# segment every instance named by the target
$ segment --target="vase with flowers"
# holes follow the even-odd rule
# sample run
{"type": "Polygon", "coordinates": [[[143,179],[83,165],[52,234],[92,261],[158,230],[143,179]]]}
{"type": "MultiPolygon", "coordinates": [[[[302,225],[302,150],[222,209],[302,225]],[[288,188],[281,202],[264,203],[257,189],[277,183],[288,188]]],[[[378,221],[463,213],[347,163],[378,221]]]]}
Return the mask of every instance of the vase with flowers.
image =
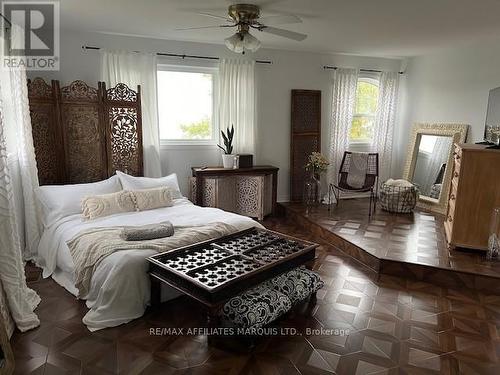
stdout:
{"type": "Polygon", "coordinates": [[[322,174],[325,173],[329,165],[329,163],[325,156],[318,152],[314,152],[309,155],[305,169],[309,172],[307,177],[305,181],[304,190],[304,202],[307,206],[311,206],[315,205],[319,203],[321,198],[321,183],[320,179],[322,174]]]}

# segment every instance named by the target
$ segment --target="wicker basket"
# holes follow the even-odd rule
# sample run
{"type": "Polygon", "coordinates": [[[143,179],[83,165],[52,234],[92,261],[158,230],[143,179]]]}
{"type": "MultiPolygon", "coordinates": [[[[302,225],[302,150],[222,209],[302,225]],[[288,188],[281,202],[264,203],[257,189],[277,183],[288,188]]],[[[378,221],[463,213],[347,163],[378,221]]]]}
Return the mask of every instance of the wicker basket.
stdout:
{"type": "Polygon", "coordinates": [[[419,191],[416,186],[404,187],[388,185],[384,183],[380,186],[379,201],[382,208],[387,211],[397,213],[409,213],[413,211],[416,205],[419,195],[419,191]]]}

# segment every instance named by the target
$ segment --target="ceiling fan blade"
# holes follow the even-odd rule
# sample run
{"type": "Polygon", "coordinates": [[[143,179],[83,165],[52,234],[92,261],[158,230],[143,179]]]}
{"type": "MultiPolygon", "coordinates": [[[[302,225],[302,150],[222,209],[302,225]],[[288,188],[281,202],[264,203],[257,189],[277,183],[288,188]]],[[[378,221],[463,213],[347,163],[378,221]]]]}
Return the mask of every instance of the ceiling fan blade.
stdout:
{"type": "Polygon", "coordinates": [[[234,27],[237,25],[217,25],[213,26],[195,27],[180,28],[176,28],[173,30],[177,31],[190,30],[204,29],[217,28],[221,28],[234,27]]]}
{"type": "Polygon", "coordinates": [[[222,16],[211,14],[209,13],[199,12],[195,14],[197,14],[203,16],[214,18],[227,21],[228,22],[234,22],[234,20],[230,18],[222,16]]]}
{"type": "Polygon", "coordinates": [[[275,35],[298,41],[302,41],[307,38],[307,35],[283,29],[267,26],[263,26],[259,28],[260,31],[269,33],[275,35]]]}
{"type": "Polygon", "coordinates": [[[302,23],[302,19],[295,15],[279,15],[277,16],[271,16],[259,18],[257,21],[261,24],[266,25],[274,25],[291,24],[302,23]]]}

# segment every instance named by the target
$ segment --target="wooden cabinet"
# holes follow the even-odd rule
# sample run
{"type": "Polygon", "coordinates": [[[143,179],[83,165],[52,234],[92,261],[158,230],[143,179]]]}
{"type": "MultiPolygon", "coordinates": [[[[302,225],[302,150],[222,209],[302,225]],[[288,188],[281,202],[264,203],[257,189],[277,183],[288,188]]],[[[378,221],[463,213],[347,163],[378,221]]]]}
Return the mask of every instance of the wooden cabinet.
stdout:
{"type": "Polygon", "coordinates": [[[301,201],[303,197],[304,181],[306,177],[305,165],[309,156],[312,152],[320,152],[321,144],[321,91],[317,90],[292,90],[291,107],[291,132],[290,179],[290,201],[301,201]]]}
{"type": "Polygon", "coordinates": [[[449,202],[444,226],[448,243],[452,248],[459,247],[481,250],[487,250],[490,225],[493,209],[500,206],[500,150],[487,149],[486,146],[469,144],[454,144],[454,159],[452,175],[452,181],[449,196],[449,202]]]}
{"type": "Polygon", "coordinates": [[[255,166],[251,168],[227,169],[218,167],[200,168],[192,168],[191,188],[190,199],[198,205],[219,208],[224,210],[255,218],[261,220],[267,215],[275,212],[276,206],[277,180],[278,168],[270,166],[255,166]]]}

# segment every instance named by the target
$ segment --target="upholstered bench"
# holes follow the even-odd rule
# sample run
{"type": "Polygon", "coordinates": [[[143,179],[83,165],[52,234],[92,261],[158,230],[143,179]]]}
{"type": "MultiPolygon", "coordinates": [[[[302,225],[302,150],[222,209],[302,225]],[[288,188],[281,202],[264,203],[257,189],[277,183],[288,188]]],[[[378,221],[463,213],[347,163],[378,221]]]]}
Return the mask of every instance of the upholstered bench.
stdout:
{"type": "Polygon", "coordinates": [[[318,274],[302,267],[289,271],[246,291],[243,293],[230,299],[223,307],[222,314],[223,321],[230,325],[242,328],[260,328],[269,324],[277,319],[289,311],[293,305],[315,295],[318,290],[325,285],[318,274]]]}

